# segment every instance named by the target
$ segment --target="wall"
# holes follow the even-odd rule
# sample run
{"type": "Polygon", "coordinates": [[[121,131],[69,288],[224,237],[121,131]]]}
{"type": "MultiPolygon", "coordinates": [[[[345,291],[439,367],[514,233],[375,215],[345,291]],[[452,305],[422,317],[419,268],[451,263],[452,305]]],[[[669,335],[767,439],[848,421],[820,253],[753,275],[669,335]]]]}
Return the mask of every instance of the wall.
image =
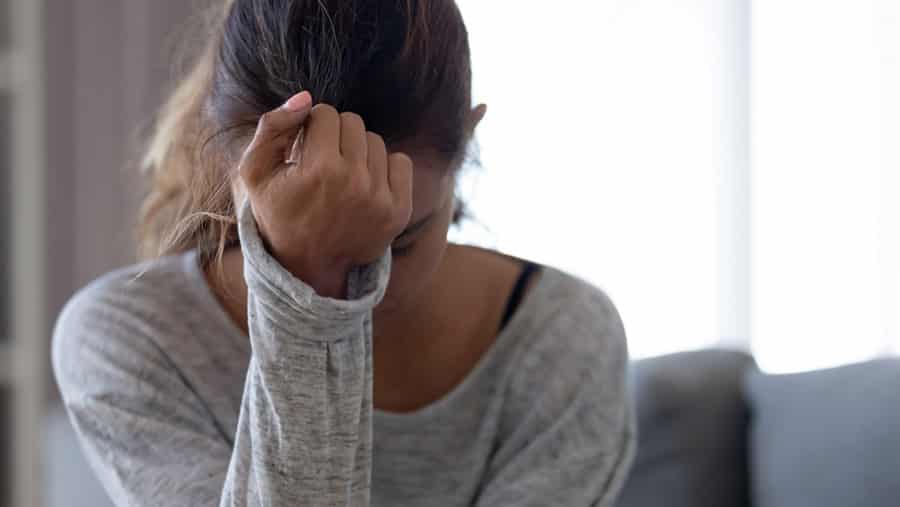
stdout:
{"type": "Polygon", "coordinates": [[[148,125],[167,88],[175,42],[172,33],[184,31],[189,15],[209,1],[161,0],[124,0],[117,2],[102,0],[46,0],[46,45],[48,165],[48,314],[55,317],[65,302],[75,290],[110,269],[134,262],[134,244],[132,231],[139,205],[140,185],[135,172],[126,170],[126,161],[136,153],[139,127],[148,125]]]}

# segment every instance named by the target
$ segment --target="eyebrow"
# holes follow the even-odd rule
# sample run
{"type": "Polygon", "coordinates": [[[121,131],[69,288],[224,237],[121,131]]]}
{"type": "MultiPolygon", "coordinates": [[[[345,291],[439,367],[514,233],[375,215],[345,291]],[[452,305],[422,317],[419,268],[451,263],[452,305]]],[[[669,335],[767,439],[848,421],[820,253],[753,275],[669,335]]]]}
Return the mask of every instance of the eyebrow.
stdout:
{"type": "Polygon", "coordinates": [[[417,222],[407,227],[404,231],[399,234],[396,238],[400,238],[405,237],[415,232],[420,229],[430,221],[436,215],[437,211],[432,211],[431,213],[417,222]]]}

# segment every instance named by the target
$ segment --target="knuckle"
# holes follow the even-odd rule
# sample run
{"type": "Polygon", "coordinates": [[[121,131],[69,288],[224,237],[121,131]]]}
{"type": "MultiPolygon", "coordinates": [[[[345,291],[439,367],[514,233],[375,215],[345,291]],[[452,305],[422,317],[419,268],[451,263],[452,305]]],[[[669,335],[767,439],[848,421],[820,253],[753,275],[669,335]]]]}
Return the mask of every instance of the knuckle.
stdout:
{"type": "Polygon", "coordinates": [[[359,172],[351,179],[351,184],[353,193],[364,198],[370,194],[372,185],[371,180],[367,174],[359,172]]]}
{"type": "Polygon", "coordinates": [[[336,109],[332,105],[323,103],[319,103],[314,106],[311,110],[311,115],[316,116],[335,116],[338,114],[336,109]]]}
{"type": "Polygon", "coordinates": [[[326,157],[322,158],[318,158],[311,162],[310,165],[311,169],[316,172],[324,178],[328,175],[334,175],[335,171],[340,165],[336,164],[332,158],[326,157]]]}
{"type": "Polygon", "coordinates": [[[258,123],[257,132],[268,132],[272,130],[274,119],[274,114],[271,110],[261,115],[258,123]]]}
{"type": "Polygon", "coordinates": [[[385,144],[382,137],[378,134],[371,131],[367,131],[366,134],[367,140],[367,144],[371,147],[377,147],[381,151],[385,151],[385,144]]]}
{"type": "Polygon", "coordinates": [[[407,155],[403,153],[392,153],[390,156],[390,160],[392,167],[407,168],[412,168],[412,162],[411,158],[407,155]]]}
{"type": "Polygon", "coordinates": [[[348,171],[355,179],[359,179],[361,182],[365,183],[365,187],[362,188],[366,190],[371,190],[371,176],[369,172],[368,168],[365,163],[354,163],[348,171]]]}
{"type": "Polygon", "coordinates": [[[322,186],[326,178],[325,170],[324,172],[319,164],[312,164],[311,165],[303,169],[304,174],[303,175],[311,186],[318,188],[322,186]]]}
{"type": "Polygon", "coordinates": [[[327,166],[332,173],[341,175],[346,178],[351,176],[355,173],[350,169],[352,168],[342,156],[338,155],[336,156],[328,157],[325,162],[327,166]]]}
{"type": "Polygon", "coordinates": [[[336,157],[325,156],[317,159],[311,162],[311,165],[323,181],[326,180],[339,186],[346,185],[354,185],[351,180],[352,172],[348,170],[344,161],[336,157]]]}
{"type": "Polygon", "coordinates": [[[352,123],[355,124],[362,125],[364,124],[361,116],[356,113],[352,112],[341,112],[340,115],[342,122],[352,123]]]}

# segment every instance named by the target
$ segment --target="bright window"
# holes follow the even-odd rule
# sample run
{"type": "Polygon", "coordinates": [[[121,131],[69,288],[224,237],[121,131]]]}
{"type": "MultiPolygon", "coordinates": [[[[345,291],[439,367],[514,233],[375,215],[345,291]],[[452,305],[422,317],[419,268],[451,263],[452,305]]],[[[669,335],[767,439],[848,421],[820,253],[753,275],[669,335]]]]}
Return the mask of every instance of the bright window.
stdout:
{"type": "Polygon", "coordinates": [[[767,369],[782,371],[818,368],[898,351],[900,252],[900,177],[900,4],[894,0],[835,0],[827,2],[808,0],[759,0],[754,3],[753,34],[754,74],[753,255],[753,346],[759,361],[767,369]]]}
{"type": "MultiPolygon", "coordinates": [[[[634,357],[712,345],[717,340],[717,171],[722,159],[723,121],[728,109],[726,51],[717,27],[717,1],[693,2],[691,6],[659,0],[639,2],[567,2],[513,2],[460,1],[469,28],[474,62],[474,100],[488,103],[488,112],[479,130],[483,171],[478,172],[471,201],[476,212],[494,233],[481,241],[506,251],[554,264],[592,281],[608,293],[622,314],[634,357]]],[[[461,238],[485,237],[482,231],[470,229],[461,238]]]]}
{"type": "Polygon", "coordinates": [[[621,311],[635,358],[718,344],[751,348],[763,368],[775,372],[824,367],[900,350],[900,177],[900,3],[890,0],[757,0],[750,9],[748,0],[634,1],[615,0],[553,2],[460,0],[469,29],[474,61],[474,100],[488,103],[488,113],[479,131],[483,168],[465,181],[470,203],[488,231],[471,224],[454,235],[453,240],[484,244],[568,269],[606,290],[621,311]]]}

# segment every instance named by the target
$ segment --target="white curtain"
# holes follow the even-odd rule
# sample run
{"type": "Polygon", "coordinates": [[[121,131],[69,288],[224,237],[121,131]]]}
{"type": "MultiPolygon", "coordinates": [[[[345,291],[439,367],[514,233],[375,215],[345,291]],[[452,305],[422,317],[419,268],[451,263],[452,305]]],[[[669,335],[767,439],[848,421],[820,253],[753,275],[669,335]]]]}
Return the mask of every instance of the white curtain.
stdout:
{"type": "Polygon", "coordinates": [[[611,296],[622,314],[635,358],[715,345],[751,349],[765,370],[787,371],[821,367],[898,351],[898,257],[898,197],[898,111],[900,40],[896,2],[892,0],[759,0],[751,7],[748,0],[491,1],[463,0],[460,4],[470,32],[474,63],[474,100],[488,103],[488,113],[479,132],[483,168],[465,181],[469,201],[489,231],[470,225],[454,234],[452,240],[482,244],[562,267],[600,286],[611,296]]]}
{"type": "Polygon", "coordinates": [[[753,347],[765,367],[780,371],[817,368],[900,351],[898,286],[900,282],[900,88],[900,3],[895,0],[756,0],[753,18],[753,226],[753,347]]]}

